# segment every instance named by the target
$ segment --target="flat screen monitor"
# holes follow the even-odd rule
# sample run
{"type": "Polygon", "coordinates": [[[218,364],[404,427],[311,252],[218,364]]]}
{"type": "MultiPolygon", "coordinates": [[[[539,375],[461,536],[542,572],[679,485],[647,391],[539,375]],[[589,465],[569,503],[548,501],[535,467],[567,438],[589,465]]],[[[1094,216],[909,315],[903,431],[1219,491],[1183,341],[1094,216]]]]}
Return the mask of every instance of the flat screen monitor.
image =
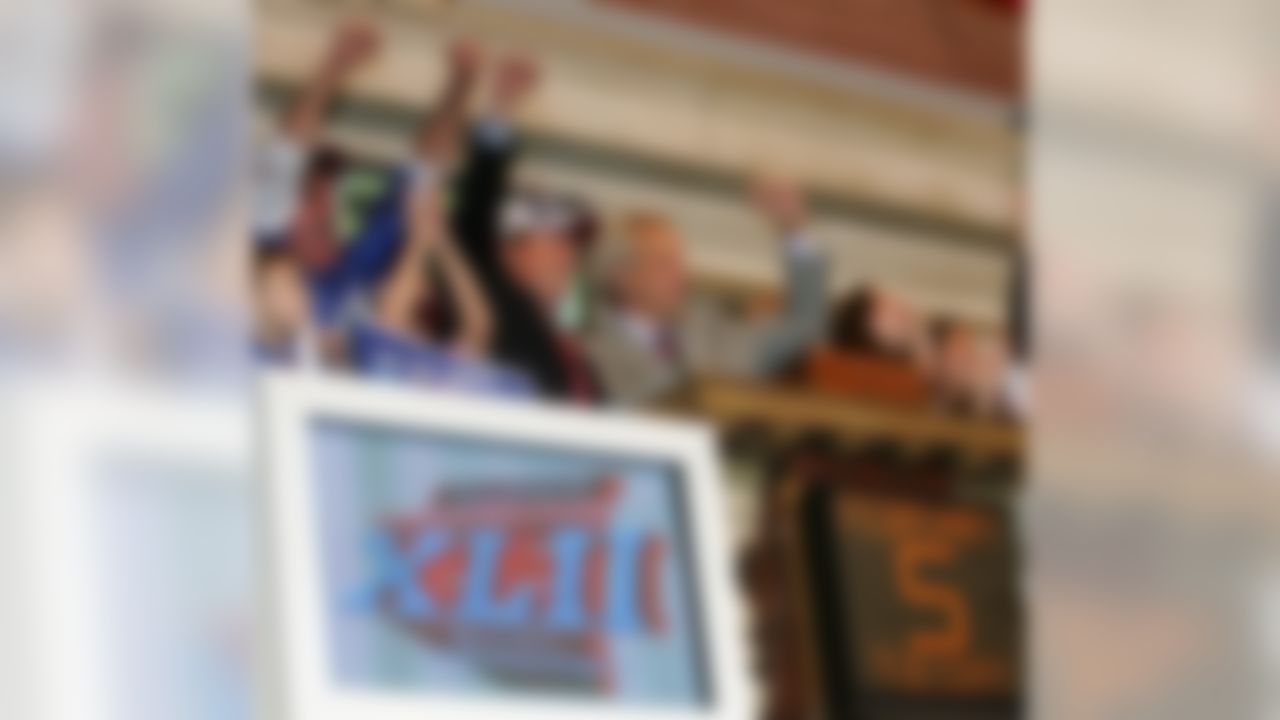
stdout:
{"type": "Polygon", "coordinates": [[[272,545],[271,619],[278,638],[274,701],[279,716],[301,720],[396,720],[412,718],[741,718],[747,714],[746,673],[722,517],[724,512],[710,434],[700,427],[337,380],[273,378],[268,385],[268,537],[272,545]]]}

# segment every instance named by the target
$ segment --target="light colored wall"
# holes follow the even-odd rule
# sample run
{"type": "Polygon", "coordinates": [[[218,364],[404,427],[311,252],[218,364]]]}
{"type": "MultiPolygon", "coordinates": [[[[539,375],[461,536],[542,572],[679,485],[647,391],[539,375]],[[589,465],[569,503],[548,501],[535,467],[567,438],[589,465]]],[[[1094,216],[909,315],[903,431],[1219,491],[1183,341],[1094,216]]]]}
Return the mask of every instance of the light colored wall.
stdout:
{"type": "MultiPolygon", "coordinates": [[[[703,52],[686,36],[675,46],[662,34],[613,32],[612,25],[581,23],[523,9],[581,5],[579,0],[520,2],[477,0],[442,4],[428,0],[402,0],[385,17],[390,43],[382,59],[354,83],[353,94],[368,101],[425,109],[440,83],[438,58],[451,37],[463,34],[483,37],[488,44],[532,51],[545,63],[545,83],[522,121],[533,131],[569,141],[712,173],[742,175],[763,166],[784,170],[831,197],[884,207],[978,230],[999,232],[1008,227],[1016,139],[992,114],[976,113],[962,102],[887,91],[884,85],[849,83],[829,68],[776,68],[753,61],[770,56],[716,45],[703,52]]],[[[832,251],[838,290],[864,279],[876,279],[899,289],[922,305],[995,325],[1002,311],[1006,262],[997,249],[950,241],[947,232],[844,218],[822,218],[815,225],[815,236],[832,251]]],[[[540,156],[525,164],[525,176],[578,191],[609,211],[643,205],[667,211],[684,227],[696,269],[709,276],[765,285],[777,279],[772,242],[749,208],[734,198],[661,185],[623,172],[608,172],[540,156]]],[[[258,71],[265,80],[296,83],[317,55],[335,15],[309,0],[270,0],[259,5],[258,71]]],[[[404,140],[364,126],[338,128],[345,142],[386,158],[402,153],[404,140]]]]}

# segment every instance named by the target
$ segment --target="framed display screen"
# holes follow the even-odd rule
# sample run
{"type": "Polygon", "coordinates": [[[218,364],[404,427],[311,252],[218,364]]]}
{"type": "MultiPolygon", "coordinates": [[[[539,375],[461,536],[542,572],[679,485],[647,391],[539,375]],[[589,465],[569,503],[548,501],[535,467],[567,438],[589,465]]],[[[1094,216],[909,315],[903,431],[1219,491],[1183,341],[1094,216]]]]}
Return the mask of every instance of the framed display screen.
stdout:
{"type": "Polygon", "coordinates": [[[430,717],[530,720],[610,717],[715,720],[748,716],[747,675],[711,433],[695,425],[623,418],[452,394],[327,379],[276,377],[267,388],[269,439],[267,536],[272,543],[271,614],[278,646],[272,716],[310,720],[396,720],[430,717]]]}
{"type": "Polygon", "coordinates": [[[707,704],[712,694],[703,656],[702,631],[686,517],[686,500],[679,467],[671,462],[587,453],[367,425],[323,417],[312,422],[311,439],[319,506],[318,523],[331,671],[339,685],[485,698],[576,697],[655,707],[696,708],[707,704]]]}

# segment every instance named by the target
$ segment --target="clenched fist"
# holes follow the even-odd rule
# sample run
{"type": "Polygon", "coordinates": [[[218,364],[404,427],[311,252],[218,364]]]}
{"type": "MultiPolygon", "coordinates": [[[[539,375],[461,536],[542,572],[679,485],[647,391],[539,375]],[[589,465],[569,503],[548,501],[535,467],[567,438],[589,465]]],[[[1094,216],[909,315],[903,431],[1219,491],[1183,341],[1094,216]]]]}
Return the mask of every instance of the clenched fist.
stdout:
{"type": "Polygon", "coordinates": [[[352,69],[365,63],[377,55],[382,43],[382,35],[377,25],[365,19],[354,18],[346,21],[335,31],[330,44],[329,60],[336,69],[343,70],[352,69]]]}
{"type": "Polygon", "coordinates": [[[503,59],[496,72],[493,90],[493,101],[496,109],[503,113],[513,111],[536,86],[540,75],[540,69],[536,61],[526,55],[513,55],[503,59]]]}
{"type": "Polygon", "coordinates": [[[796,232],[808,222],[808,206],[804,193],[794,181],[780,176],[759,176],[754,180],[752,190],[754,203],[763,215],[782,233],[796,232]]]}

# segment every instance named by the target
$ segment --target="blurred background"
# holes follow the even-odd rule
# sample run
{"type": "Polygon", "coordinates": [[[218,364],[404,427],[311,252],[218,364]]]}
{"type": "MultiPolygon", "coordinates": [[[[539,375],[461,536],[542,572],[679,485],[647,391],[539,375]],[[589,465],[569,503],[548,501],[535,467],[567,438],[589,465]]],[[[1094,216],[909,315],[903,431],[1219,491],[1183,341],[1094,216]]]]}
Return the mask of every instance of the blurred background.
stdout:
{"type": "Polygon", "coordinates": [[[253,531],[261,437],[255,434],[258,378],[275,371],[403,387],[405,393],[457,393],[706,422],[719,441],[735,578],[748,615],[757,718],[1272,717],[1279,644],[1273,539],[1280,409],[1274,337],[1276,297],[1273,14],[1251,0],[1158,7],[1142,2],[979,0],[441,0],[189,2],[4,0],[0,115],[0,561],[7,581],[0,602],[0,716],[22,718],[249,718],[254,711],[254,673],[266,663],[253,607],[262,550],[253,531]]]}
{"type": "MultiPolygon", "coordinates": [[[[1022,478],[1031,303],[1024,235],[1023,9],[1018,3],[839,3],[457,2],[347,8],[295,2],[265,3],[257,12],[257,142],[274,179],[292,154],[298,191],[292,224],[262,219],[256,245],[271,249],[260,283],[281,276],[279,250],[291,253],[311,297],[308,317],[259,331],[272,363],[395,382],[696,419],[710,423],[722,440],[740,591],[752,611],[753,662],[761,717],[1015,717],[1022,713],[1022,618],[1013,509],[1022,478]],[[388,231],[419,191],[438,196],[440,218],[413,217],[388,231]],[[515,374],[523,384],[460,380],[455,364],[515,374]],[[412,289],[400,284],[400,262],[434,264],[436,273],[412,289]],[[445,249],[411,251],[422,224],[445,229],[445,249]],[[478,303],[463,298],[468,274],[480,288],[478,303]],[[476,325],[488,325],[488,342],[474,340],[476,325]]],[[[285,318],[264,289],[254,313],[285,318]]]]}

